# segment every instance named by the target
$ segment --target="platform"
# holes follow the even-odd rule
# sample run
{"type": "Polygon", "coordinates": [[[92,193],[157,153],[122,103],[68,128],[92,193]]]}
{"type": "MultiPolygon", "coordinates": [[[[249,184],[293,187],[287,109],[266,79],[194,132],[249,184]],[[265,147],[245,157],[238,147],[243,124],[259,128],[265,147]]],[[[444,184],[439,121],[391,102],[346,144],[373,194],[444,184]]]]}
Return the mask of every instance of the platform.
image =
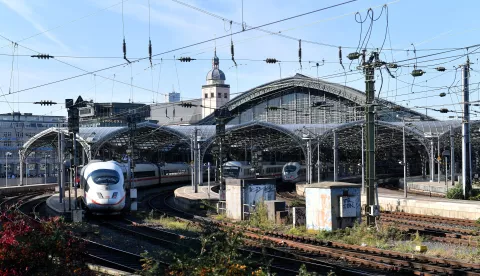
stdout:
{"type": "Polygon", "coordinates": [[[56,183],[51,183],[49,184],[36,184],[30,185],[18,186],[0,187],[0,195],[7,195],[20,193],[24,192],[41,191],[53,191],[59,185],[56,183]]]}
{"type": "MultiPolygon", "coordinates": [[[[431,215],[454,218],[476,220],[480,218],[480,201],[462,200],[449,199],[445,198],[431,197],[420,195],[414,195],[408,194],[406,200],[403,195],[403,191],[398,191],[379,188],[379,203],[382,210],[389,211],[399,211],[417,214],[431,215]]],[[[362,204],[366,201],[364,196],[362,198],[362,204]]]]}
{"type": "MultiPolygon", "coordinates": [[[[70,212],[70,210],[74,209],[77,202],[74,196],[75,194],[74,190],[72,188],[71,193],[71,200],[69,200],[69,196],[68,191],[69,190],[65,191],[65,196],[62,204],[59,201],[59,195],[58,193],[53,195],[47,199],[47,206],[52,210],[59,215],[63,215],[71,213],[70,212]],[[70,204],[70,209],[69,206],[69,202],[70,204]]],[[[81,189],[77,189],[77,196],[83,195],[83,190],[81,189]]]]}
{"type": "Polygon", "coordinates": [[[216,204],[219,200],[219,194],[212,191],[213,186],[214,187],[218,185],[210,185],[210,193],[208,190],[208,186],[198,186],[198,192],[194,193],[192,190],[192,185],[182,187],[178,188],[174,191],[175,197],[175,204],[179,207],[185,210],[205,210],[209,208],[207,207],[215,208],[216,204]]]}

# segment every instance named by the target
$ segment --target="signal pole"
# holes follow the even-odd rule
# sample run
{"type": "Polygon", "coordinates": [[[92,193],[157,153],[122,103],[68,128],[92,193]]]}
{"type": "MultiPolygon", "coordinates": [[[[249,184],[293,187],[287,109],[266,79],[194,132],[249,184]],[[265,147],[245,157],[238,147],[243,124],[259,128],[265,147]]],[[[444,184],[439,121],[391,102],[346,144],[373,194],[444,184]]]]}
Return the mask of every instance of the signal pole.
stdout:
{"type": "Polygon", "coordinates": [[[135,166],[134,157],[135,156],[134,151],[134,134],[138,118],[134,109],[127,116],[127,120],[129,132],[129,148],[127,153],[129,157],[130,161],[130,196],[131,202],[130,211],[137,211],[137,191],[135,187],[135,183],[134,170],[135,166]]]}
{"type": "Polygon", "coordinates": [[[471,154],[470,131],[470,115],[469,109],[470,105],[469,100],[469,78],[470,62],[468,56],[467,58],[466,64],[462,66],[463,94],[463,109],[462,132],[462,175],[463,193],[464,199],[468,199],[470,197],[472,185],[471,181],[472,177],[471,172],[471,154]]]}
{"type": "Polygon", "coordinates": [[[376,65],[380,63],[377,52],[373,52],[367,62],[365,62],[365,54],[366,50],[363,50],[363,65],[365,77],[366,91],[366,103],[365,107],[366,127],[366,187],[367,191],[366,196],[367,202],[367,225],[375,225],[375,217],[379,215],[379,211],[378,207],[375,203],[375,198],[376,190],[375,181],[376,177],[375,172],[375,117],[374,111],[375,107],[374,103],[375,89],[375,84],[374,73],[376,65]]]}

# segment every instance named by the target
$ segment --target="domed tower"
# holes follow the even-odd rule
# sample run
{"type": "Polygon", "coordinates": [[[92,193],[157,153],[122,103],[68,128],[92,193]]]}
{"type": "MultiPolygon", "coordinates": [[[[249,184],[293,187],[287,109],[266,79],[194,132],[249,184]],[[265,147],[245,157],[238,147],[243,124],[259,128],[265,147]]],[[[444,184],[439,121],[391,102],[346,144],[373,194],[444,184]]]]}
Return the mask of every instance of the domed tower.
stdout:
{"type": "Polygon", "coordinates": [[[226,79],[224,72],[219,69],[219,60],[216,54],[216,48],[212,62],[212,69],[207,74],[206,78],[207,84],[202,86],[202,119],[214,112],[214,110],[222,106],[227,103],[230,99],[230,85],[224,83],[226,79]]]}

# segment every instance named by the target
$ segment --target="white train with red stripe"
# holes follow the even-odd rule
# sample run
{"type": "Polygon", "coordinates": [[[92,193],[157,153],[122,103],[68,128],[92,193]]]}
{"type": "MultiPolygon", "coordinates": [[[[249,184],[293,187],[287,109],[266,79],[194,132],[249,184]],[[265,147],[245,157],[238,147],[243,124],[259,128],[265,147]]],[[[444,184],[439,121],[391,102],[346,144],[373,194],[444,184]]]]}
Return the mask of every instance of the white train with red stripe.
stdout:
{"type": "MultiPolygon", "coordinates": [[[[129,175],[129,164],[125,163],[119,163],[115,161],[108,161],[92,160],[89,164],[85,165],[80,174],[80,182],[81,186],[84,190],[83,201],[88,210],[94,213],[112,213],[119,212],[124,208],[125,204],[126,189],[132,187],[139,188],[157,186],[163,186],[175,183],[187,182],[191,181],[191,166],[185,163],[168,163],[164,164],[144,163],[136,163],[133,172],[133,177],[129,175]]],[[[207,170],[205,165],[204,174],[204,179],[207,179],[207,170]]],[[[211,174],[214,174],[214,167],[211,167],[211,174]]]]}
{"type": "Polygon", "coordinates": [[[267,164],[262,165],[261,170],[257,176],[249,162],[241,161],[229,161],[224,163],[222,168],[223,176],[227,178],[235,178],[246,179],[260,177],[267,177],[272,178],[281,179],[282,175],[282,169],[285,163],[278,163],[273,165],[267,164]]]}
{"type": "Polygon", "coordinates": [[[126,195],[124,174],[121,165],[114,161],[109,161],[105,162],[99,161],[93,161],[83,167],[80,174],[80,184],[84,191],[84,194],[82,199],[85,206],[93,213],[119,213],[125,206],[126,195]]]}

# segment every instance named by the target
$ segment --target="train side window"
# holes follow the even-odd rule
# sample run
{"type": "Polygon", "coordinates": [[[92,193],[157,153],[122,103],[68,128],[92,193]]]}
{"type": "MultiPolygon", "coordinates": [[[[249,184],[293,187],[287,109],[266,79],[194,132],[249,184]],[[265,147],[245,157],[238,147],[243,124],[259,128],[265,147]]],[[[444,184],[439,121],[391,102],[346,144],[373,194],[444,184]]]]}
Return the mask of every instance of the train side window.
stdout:
{"type": "Polygon", "coordinates": [[[155,176],[155,171],[144,171],[140,172],[135,172],[134,175],[135,178],[140,178],[151,177],[155,176]]]}
{"type": "Polygon", "coordinates": [[[88,183],[85,183],[85,187],[84,188],[85,192],[88,192],[89,191],[89,187],[88,183]]]}

